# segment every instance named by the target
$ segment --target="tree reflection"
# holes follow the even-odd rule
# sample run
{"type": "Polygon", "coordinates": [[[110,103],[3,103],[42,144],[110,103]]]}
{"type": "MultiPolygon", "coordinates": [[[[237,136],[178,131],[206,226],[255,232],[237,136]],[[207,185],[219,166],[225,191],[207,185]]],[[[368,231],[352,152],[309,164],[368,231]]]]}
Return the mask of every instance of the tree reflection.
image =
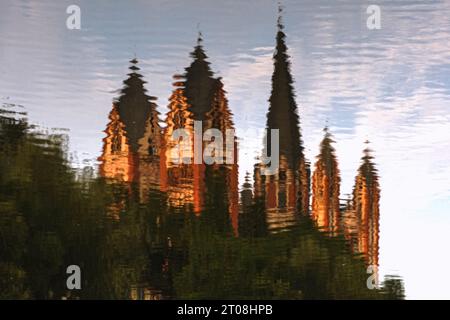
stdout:
{"type": "Polygon", "coordinates": [[[113,183],[101,177],[92,176],[92,170],[74,171],[67,161],[67,139],[62,135],[39,133],[30,129],[25,120],[2,116],[0,135],[2,142],[0,162],[1,259],[0,268],[2,284],[0,294],[1,298],[41,298],[45,299],[76,298],[88,299],[97,298],[107,299],[218,298],[284,298],[288,299],[311,298],[399,298],[404,294],[401,279],[390,279],[381,290],[367,290],[365,263],[348,251],[344,239],[327,237],[317,230],[312,221],[305,217],[289,232],[266,234],[263,220],[258,220],[264,213],[257,201],[250,200],[245,206],[246,221],[238,238],[233,235],[227,207],[222,194],[227,187],[220,171],[208,177],[208,206],[199,216],[192,211],[170,206],[166,193],[151,189],[146,196],[147,202],[142,204],[140,194],[131,192],[127,182],[119,181],[113,183]],[[65,268],[73,263],[79,265],[83,271],[82,290],[67,291],[65,284],[65,268]],[[110,216],[111,203],[121,202],[115,217],[110,216]]]}

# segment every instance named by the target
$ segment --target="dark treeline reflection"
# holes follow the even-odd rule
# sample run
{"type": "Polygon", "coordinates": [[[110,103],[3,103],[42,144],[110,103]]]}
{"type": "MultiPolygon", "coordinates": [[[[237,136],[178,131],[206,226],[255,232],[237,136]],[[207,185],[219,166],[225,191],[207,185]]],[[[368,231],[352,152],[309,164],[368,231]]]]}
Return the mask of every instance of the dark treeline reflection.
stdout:
{"type": "Polygon", "coordinates": [[[91,168],[76,173],[67,162],[66,140],[63,135],[36,133],[24,120],[2,115],[1,120],[0,195],[0,266],[0,298],[59,298],[66,297],[87,299],[172,298],[282,298],[290,299],[313,298],[393,298],[401,296],[401,283],[395,279],[389,279],[381,290],[368,290],[366,286],[368,275],[363,261],[351,253],[343,239],[326,237],[306,218],[288,232],[268,233],[263,223],[259,226],[256,220],[265,214],[257,203],[245,209],[249,217],[242,227],[239,237],[233,236],[232,225],[224,223],[229,212],[221,208],[227,187],[220,184],[206,195],[212,206],[199,215],[169,206],[166,193],[149,190],[145,206],[141,202],[137,186],[93,177],[91,168]],[[66,288],[66,267],[72,264],[80,265],[82,272],[82,289],[69,292],[66,288]],[[111,206],[120,203],[120,207],[111,206]]]}
{"type": "MultiPolygon", "coordinates": [[[[271,91],[266,128],[280,130],[280,165],[276,174],[263,175],[264,165],[256,163],[253,178],[247,173],[244,184],[238,188],[237,139],[228,140],[214,154],[234,161],[214,164],[177,162],[180,158],[194,160],[194,148],[183,140],[177,154],[172,149],[180,143],[171,138],[176,129],[185,128],[189,139],[194,135],[194,120],[201,124],[202,134],[212,127],[224,132],[235,129],[222,78],[215,78],[202,45],[201,35],[191,55],[192,61],[183,74],[174,76],[174,87],[162,127],[155,96],[148,95],[136,59],[131,60],[130,71],[118,98],[114,100],[106,128],[99,168],[73,169],[67,151],[68,139],[65,134],[44,131],[29,124],[23,115],[4,106],[0,114],[0,298],[39,299],[211,299],[215,298],[256,299],[370,299],[403,298],[403,284],[400,278],[391,275],[379,284],[378,274],[379,202],[380,188],[371,150],[366,149],[356,176],[353,194],[346,202],[339,199],[340,176],[331,133],[326,129],[311,179],[311,167],[304,155],[298,115],[282,23],[279,19],[271,91]],[[82,290],[68,290],[66,268],[70,265],[81,266],[82,290]],[[375,284],[379,289],[368,289],[375,284]]],[[[262,150],[270,155],[273,147],[269,142],[262,150]]],[[[201,150],[208,148],[207,142],[203,142],[201,150]]]]}

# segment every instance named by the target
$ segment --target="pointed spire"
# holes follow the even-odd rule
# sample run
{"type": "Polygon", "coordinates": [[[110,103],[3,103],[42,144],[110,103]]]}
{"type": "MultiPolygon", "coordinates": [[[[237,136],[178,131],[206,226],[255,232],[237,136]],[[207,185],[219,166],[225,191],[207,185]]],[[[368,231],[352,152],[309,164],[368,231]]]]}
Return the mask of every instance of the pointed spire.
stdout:
{"type": "Polygon", "coordinates": [[[327,174],[331,175],[332,171],[333,163],[336,162],[335,150],[332,144],[336,141],[334,141],[332,135],[329,131],[328,127],[324,127],[323,132],[324,130],[324,136],[322,142],[321,140],[320,149],[320,153],[317,157],[319,161],[323,162],[324,167],[326,170],[327,174]]]}
{"type": "Polygon", "coordinates": [[[215,79],[212,99],[211,104],[211,109],[206,114],[206,122],[205,129],[213,128],[218,129],[223,132],[228,129],[234,129],[234,125],[232,119],[233,115],[228,105],[228,100],[226,97],[226,92],[223,87],[224,87],[223,83],[220,77],[215,79]]]}
{"type": "Polygon", "coordinates": [[[142,75],[139,73],[138,60],[135,56],[130,62],[128,77],[123,83],[124,85],[120,92],[120,96],[115,99],[114,103],[117,107],[121,119],[124,123],[127,137],[129,139],[130,145],[133,151],[137,151],[139,146],[138,141],[144,134],[146,123],[150,118],[157,122],[158,111],[156,110],[155,97],[149,96],[145,88],[145,82],[142,75]]]}
{"type": "Polygon", "coordinates": [[[362,167],[363,167],[365,163],[366,165],[368,164],[372,166],[374,164],[370,163],[373,158],[372,154],[372,150],[369,145],[370,145],[370,141],[368,140],[367,140],[364,142],[365,146],[363,150],[363,156],[361,160],[362,160],[362,167]]]}
{"type": "Polygon", "coordinates": [[[137,73],[135,72],[141,69],[138,66],[138,61],[136,57],[136,53],[135,55],[134,53],[135,57],[131,60],[129,61],[131,65],[130,65],[129,69],[132,70],[132,73],[137,73]]]}
{"type": "MultiPolygon", "coordinates": [[[[272,86],[267,115],[266,133],[263,154],[272,155],[271,136],[271,129],[278,130],[279,164],[279,175],[277,179],[266,179],[264,183],[256,170],[255,176],[255,194],[265,198],[266,208],[278,208],[287,213],[284,217],[283,226],[295,221],[295,211],[305,216],[309,213],[310,183],[310,168],[304,157],[300,129],[299,119],[289,60],[281,16],[283,11],[281,4],[278,10],[279,16],[277,20],[276,46],[273,58],[274,69],[271,80],[272,86]],[[264,188],[263,183],[269,187],[264,188]],[[288,206],[289,210],[284,209],[288,206]]],[[[269,213],[267,219],[274,222],[268,223],[276,228],[278,227],[281,215],[271,216],[276,210],[269,213]]]]}
{"type": "Polygon", "coordinates": [[[185,94],[189,104],[195,120],[205,120],[205,115],[211,108],[211,101],[213,93],[215,80],[213,77],[213,73],[210,68],[210,64],[207,60],[208,58],[203,48],[203,38],[201,32],[199,32],[197,43],[192,53],[190,54],[193,60],[190,66],[186,68],[184,76],[185,80],[185,94]]]}
{"type": "Polygon", "coordinates": [[[358,229],[357,250],[365,256],[367,264],[378,266],[378,251],[379,229],[379,211],[380,189],[377,170],[373,161],[372,151],[368,146],[370,141],[365,141],[366,146],[363,152],[363,156],[361,162],[355,181],[355,185],[353,191],[353,208],[357,217],[359,222],[358,229]]]}
{"type": "Polygon", "coordinates": [[[374,187],[378,187],[378,172],[373,161],[374,158],[372,154],[373,150],[369,147],[370,142],[367,140],[363,143],[366,145],[363,151],[363,155],[361,159],[361,165],[358,170],[358,175],[363,177],[366,179],[367,183],[374,186],[374,187]]]}
{"type": "Polygon", "coordinates": [[[338,226],[339,206],[340,176],[337,159],[335,155],[335,150],[332,144],[334,141],[331,134],[326,126],[323,130],[325,134],[320,146],[320,151],[315,164],[315,168],[312,179],[312,217],[316,222],[319,227],[332,234],[336,233],[338,226]]]}
{"type": "MultiPolygon", "coordinates": [[[[280,155],[285,156],[291,167],[296,168],[299,160],[303,157],[302,153],[303,149],[300,135],[299,120],[293,85],[293,79],[290,70],[290,65],[289,58],[287,51],[281,18],[282,10],[281,4],[278,9],[279,15],[277,22],[278,29],[276,37],[276,49],[273,57],[274,63],[274,69],[272,77],[272,92],[269,100],[270,104],[267,116],[267,129],[279,129],[280,145],[280,155]]],[[[268,138],[268,148],[270,151],[270,141],[268,138]]]]}
{"type": "Polygon", "coordinates": [[[370,146],[370,141],[368,140],[367,139],[364,143],[366,146],[364,150],[363,151],[365,155],[369,155],[372,150],[370,149],[369,144],[370,146]]]}

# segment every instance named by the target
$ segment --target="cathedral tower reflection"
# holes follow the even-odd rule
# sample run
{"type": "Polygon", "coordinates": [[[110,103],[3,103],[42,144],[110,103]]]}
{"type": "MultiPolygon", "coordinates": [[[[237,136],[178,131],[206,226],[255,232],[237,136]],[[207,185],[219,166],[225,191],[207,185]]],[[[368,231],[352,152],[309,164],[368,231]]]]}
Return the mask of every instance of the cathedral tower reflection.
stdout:
{"type": "MultiPolygon", "coordinates": [[[[302,216],[311,218],[320,230],[331,236],[343,234],[349,242],[353,252],[362,254],[367,265],[378,266],[379,201],[380,193],[377,173],[370,150],[366,148],[355,181],[353,193],[346,206],[342,207],[339,202],[341,179],[331,133],[326,129],[314,167],[314,172],[310,181],[310,166],[305,158],[289,60],[280,10],[270,99],[266,125],[266,143],[262,152],[270,156],[272,151],[271,129],[279,129],[279,168],[273,175],[263,175],[266,164],[255,164],[253,187],[248,173],[240,193],[238,189],[238,154],[236,138],[226,139],[220,150],[213,150],[224,161],[207,165],[203,158],[199,164],[195,160],[195,127],[200,124],[201,129],[200,148],[202,156],[211,141],[204,141],[202,137],[209,129],[216,129],[224,135],[235,128],[222,78],[215,78],[203,47],[201,34],[191,55],[192,61],[183,74],[175,75],[164,126],[161,126],[155,98],[147,94],[143,78],[139,71],[137,58],[130,61],[130,71],[118,98],[114,100],[105,132],[99,174],[110,181],[120,182],[136,195],[141,204],[148,203],[151,190],[162,191],[168,206],[183,212],[191,212],[206,219],[215,230],[233,230],[234,234],[258,236],[287,229],[295,225],[302,216]],[[178,129],[184,129],[185,137],[174,136],[178,129]],[[312,190],[311,211],[309,206],[310,186],[312,190]]],[[[116,218],[125,205],[127,196],[121,195],[109,207],[116,218]]]]}
{"type": "Polygon", "coordinates": [[[269,109],[267,115],[267,130],[265,154],[271,155],[270,129],[279,129],[279,171],[273,175],[262,175],[263,165],[256,165],[255,170],[255,197],[263,199],[267,213],[266,217],[268,229],[281,229],[294,225],[298,215],[309,215],[309,194],[310,172],[309,165],[305,159],[299,125],[299,119],[293,85],[293,80],[290,70],[290,65],[281,18],[281,8],[278,22],[278,30],[276,38],[276,47],[274,57],[274,69],[272,77],[272,90],[269,102],[269,109]]]}
{"type": "Polygon", "coordinates": [[[379,245],[379,224],[380,214],[379,209],[380,193],[380,189],[377,170],[373,162],[373,157],[370,149],[366,147],[355,179],[355,183],[351,200],[348,204],[343,215],[342,224],[345,237],[349,240],[351,247],[354,252],[362,254],[365,260],[366,264],[378,269],[379,245]]]}
{"type": "MultiPolygon", "coordinates": [[[[234,159],[232,164],[218,164],[208,165],[204,163],[194,163],[194,121],[201,121],[202,133],[210,129],[218,129],[223,135],[228,130],[234,130],[234,125],[221,78],[214,78],[207,57],[203,48],[201,35],[199,35],[198,42],[191,55],[193,60],[190,66],[186,68],[185,74],[175,76],[174,89],[168,106],[169,110],[166,117],[166,127],[164,131],[164,145],[162,169],[162,190],[166,192],[171,205],[177,207],[191,206],[194,212],[200,213],[207,203],[205,197],[209,192],[207,184],[207,169],[215,171],[222,170],[223,174],[222,178],[226,183],[227,188],[221,191],[224,193],[233,227],[236,232],[238,221],[238,176],[237,153],[237,143],[234,139],[234,155],[226,154],[227,149],[225,144],[222,154],[224,159],[229,155],[234,159]],[[181,140],[174,140],[172,135],[176,129],[185,129],[188,135],[181,140]]],[[[207,146],[207,142],[202,142],[201,155],[207,146]]]]}
{"type": "Polygon", "coordinates": [[[335,150],[332,144],[334,141],[327,128],[324,128],[325,134],[320,146],[320,151],[315,164],[315,168],[312,179],[312,208],[311,215],[318,228],[332,235],[336,235],[338,228],[338,223],[340,208],[339,202],[340,182],[340,176],[337,159],[335,154],[335,150]]]}
{"type": "Polygon", "coordinates": [[[161,130],[155,102],[156,98],[148,95],[144,86],[145,82],[139,72],[137,59],[132,59],[129,76],[125,81],[119,97],[113,102],[113,106],[109,116],[109,122],[105,131],[106,136],[103,140],[103,151],[100,159],[100,166],[99,171],[101,176],[123,182],[134,183],[139,186],[139,195],[140,201],[145,202],[150,188],[157,188],[160,182],[160,166],[161,130]]]}

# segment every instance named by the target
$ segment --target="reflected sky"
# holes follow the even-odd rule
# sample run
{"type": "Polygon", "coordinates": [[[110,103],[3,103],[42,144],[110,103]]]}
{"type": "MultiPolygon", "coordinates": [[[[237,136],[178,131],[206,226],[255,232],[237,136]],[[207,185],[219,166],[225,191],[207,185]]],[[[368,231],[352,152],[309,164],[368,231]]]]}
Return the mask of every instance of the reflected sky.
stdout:
{"type": "MultiPolygon", "coordinates": [[[[319,150],[323,127],[328,124],[337,142],[335,146],[342,177],[341,194],[350,193],[365,140],[370,139],[379,171],[381,190],[380,263],[382,273],[399,273],[404,278],[407,298],[450,298],[447,288],[450,282],[444,275],[450,266],[448,251],[450,219],[450,151],[450,1],[375,1],[381,8],[381,30],[367,30],[366,25],[366,5],[356,1],[284,1],[284,21],[296,90],[306,157],[313,162],[319,150]]],[[[264,128],[270,92],[270,79],[273,69],[272,58],[275,42],[277,2],[267,0],[225,1],[190,0],[114,1],[76,1],[81,8],[81,30],[67,30],[66,25],[66,8],[74,1],[41,1],[3,0],[0,5],[0,98],[2,103],[13,103],[25,106],[31,121],[44,127],[70,128],[71,148],[80,164],[85,159],[96,159],[101,151],[103,133],[112,101],[127,74],[128,62],[135,54],[140,60],[140,66],[150,95],[157,96],[160,113],[165,113],[172,87],[172,76],[190,64],[190,55],[200,29],[204,37],[204,46],[216,76],[222,76],[240,140],[240,176],[252,170],[253,159],[260,151],[261,139],[256,130],[264,128]]]]}

